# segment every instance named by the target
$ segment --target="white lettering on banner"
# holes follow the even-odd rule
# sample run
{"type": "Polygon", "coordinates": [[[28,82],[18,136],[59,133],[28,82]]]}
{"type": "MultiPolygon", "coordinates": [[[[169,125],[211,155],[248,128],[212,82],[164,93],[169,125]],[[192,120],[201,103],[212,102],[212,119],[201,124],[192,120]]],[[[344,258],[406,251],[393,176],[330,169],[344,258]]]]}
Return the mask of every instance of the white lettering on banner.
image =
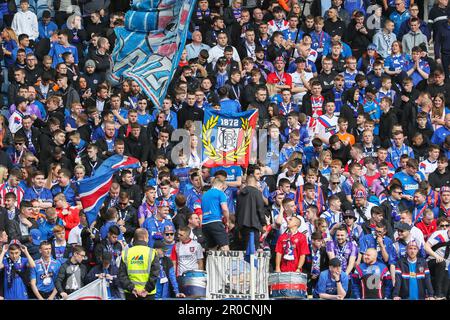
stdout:
{"type": "Polygon", "coordinates": [[[408,184],[404,185],[404,190],[414,190],[418,189],[418,184],[408,184]]]}
{"type": "Polygon", "coordinates": [[[127,70],[131,70],[134,65],[138,62],[143,61],[148,55],[148,54],[138,47],[137,47],[135,51],[132,52],[125,57],[121,60],[120,61],[116,61],[113,67],[113,72],[116,73],[122,70],[126,71],[127,70]]]}
{"type": "MultiPolygon", "coordinates": [[[[229,298],[250,299],[251,295],[250,288],[250,264],[245,259],[245,251],[213,251],[208,253],[206,266],[207,274],[207,299],[225,299],[229,298]]],[[[257,262],[257,268],[255,268],[255,299],[268,299],[268,281],[270,257],[270,252],[260,252],[254,255],[257,262]]]]}

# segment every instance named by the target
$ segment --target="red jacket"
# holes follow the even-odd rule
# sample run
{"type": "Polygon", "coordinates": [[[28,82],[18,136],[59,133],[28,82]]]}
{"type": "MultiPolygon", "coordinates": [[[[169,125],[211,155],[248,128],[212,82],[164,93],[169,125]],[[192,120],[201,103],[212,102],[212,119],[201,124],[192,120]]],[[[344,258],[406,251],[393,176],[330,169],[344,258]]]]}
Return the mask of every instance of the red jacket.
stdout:
{"type": "Polygon", "coordinates": [[[416,227],[420,229],[422,232],[424,236],[424,240],[427,241],[430,235],[437,230],[437,222],[435,218],[429,225],[426,225],[423,220],[420,222],[416,224],[416,227]]]}
{"type": "Polygon", "coordinates": [[[292,235],[289,231],[281,235],[278,240],[275,249],[276,253],[281,253],[282,257],[280,266],[281,272],[296,272],[299,262],[301,254],[307,256],[310,252],[306,237],[302,232],[296,231],[298,232],[292,235]],[[290,260],[285,259],[285,255],[293,255],[294,259],[290,260]]]}
{"type": "Polygon", "coordinates": [[[76,207],[71,207],[69,206],[65,208],[56,208],[56,212],[57,212],[59,218],[60,218],[64,221],[66,234],[65,232],[65,236],[67,242],[68,238],[70,232],[73,228],[78,226],[80,224],[79,213],[79,209],[76,207]],[[64,210],[68,211],[68,214],[63,214],[64,210]]]}

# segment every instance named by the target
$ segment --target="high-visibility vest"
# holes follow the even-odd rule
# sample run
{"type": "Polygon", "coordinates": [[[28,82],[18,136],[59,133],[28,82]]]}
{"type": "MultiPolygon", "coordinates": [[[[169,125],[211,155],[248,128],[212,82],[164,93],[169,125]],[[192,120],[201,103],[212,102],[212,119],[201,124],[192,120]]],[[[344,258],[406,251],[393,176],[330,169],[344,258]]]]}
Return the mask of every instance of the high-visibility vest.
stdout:
{"type": "MultiPolygon", "coordinates": [[[[156,251],[146,246],[139,245],[129,248],[125,248],[122,257],[123,263],[126,263],[128,276],[130,280],[135,286],[136,289],[141,290],[145,289],[145,286],[148,281],[151,271],[151,266],[155,256],[156,251]]],[[[149,293],[151,295],[156,294],[156,285],[155,289],[149,293]]]]}

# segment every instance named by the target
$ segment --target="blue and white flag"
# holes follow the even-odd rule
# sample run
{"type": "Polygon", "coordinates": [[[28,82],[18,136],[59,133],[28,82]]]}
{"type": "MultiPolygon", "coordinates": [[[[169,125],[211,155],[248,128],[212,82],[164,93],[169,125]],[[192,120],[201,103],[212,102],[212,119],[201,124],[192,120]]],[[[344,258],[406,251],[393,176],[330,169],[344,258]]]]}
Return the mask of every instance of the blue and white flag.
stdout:
{"type": "Polygon", "coordinates": [[[136,81],[145,93],[156,106],[161,106],[166,95],[169,83],[178,65],[187,36],[191,16],[196,4],[196,0],[134,0],[130,11],[127,12],[125,19],[125,27],[115,28],[117,40],[112,55],[112,66],[111,81],[116,84],[123,79],[130,78],[136,81]]]}
{"type": "Polygon", "coordinates": [[[104,161],[96,171],[94,175],[90,177],[77,182],[79,190],[81,202],[88,221],[89,225],[95,220],[103,202],[109,191],[114,173],[122,169],[133,168],[138,168],[140,165],[139,160],[135,158],[119,155],[113,155],[104,161]]]}

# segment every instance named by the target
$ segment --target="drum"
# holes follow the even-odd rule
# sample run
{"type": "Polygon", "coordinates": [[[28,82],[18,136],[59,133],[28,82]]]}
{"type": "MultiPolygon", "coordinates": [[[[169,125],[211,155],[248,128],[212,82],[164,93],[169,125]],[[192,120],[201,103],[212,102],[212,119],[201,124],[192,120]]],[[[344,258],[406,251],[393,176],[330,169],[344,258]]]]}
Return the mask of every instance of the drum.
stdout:
{"type": "Polygon", "coordinates": [[[284,272],[280,273],[273,273],[269,275],[269,296],[272,298],[295,299],[306,299],[307,295],[307,278],[306,274],[302,273],[288,272],[284,272]]]}
{"type": "Polygon", "coordinates": [[[197,270],[184,271],[180,283],[181,286],[180,291],[186,295],[186,297],[193,298],[202,298],[206,297],[206,289],[207,277],[205,271],[197,270]]]}

